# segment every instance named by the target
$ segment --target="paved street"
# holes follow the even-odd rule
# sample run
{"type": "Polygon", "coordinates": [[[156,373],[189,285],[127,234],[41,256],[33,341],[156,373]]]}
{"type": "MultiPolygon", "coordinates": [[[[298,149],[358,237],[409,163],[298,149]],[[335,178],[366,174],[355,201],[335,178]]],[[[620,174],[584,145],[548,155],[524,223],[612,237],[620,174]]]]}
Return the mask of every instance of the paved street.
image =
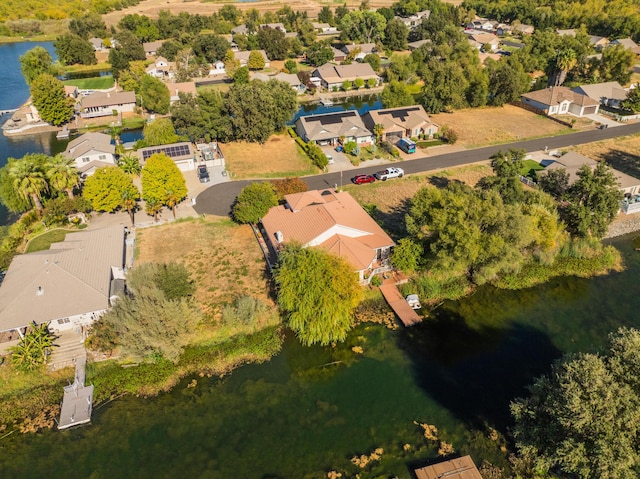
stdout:
{"type": "MultiPolygon", "coordinates": [[[[510,148],[522,148],[528,151],[544,150],[546,146],[550,150],[617,137],[640,133],[640,123],[635,123],[612,128],[588,130],[570,134],[523,141],[433,156],[428,156],[400,162],[394,162],[393,165],[403,168],[407,174],[425,172],[473,163],[487,160],[494,154],[500,150],[506,150],[510,148]]],[[[255,180],[245,180],[225,183],[211,186],[197,196],[197,203],[194,209],[200,214],[211,214],[221,216],[229,216],[231,205],[243,187],[255,180]]],[[[312,176],[304,178],[310,189],[320,189],[348,183],[355,174],[372,174],[379,170],[381,166],[370,166],[362,168],[345,170],[341,177],[341,173],[336,172],[312,176]]]]}

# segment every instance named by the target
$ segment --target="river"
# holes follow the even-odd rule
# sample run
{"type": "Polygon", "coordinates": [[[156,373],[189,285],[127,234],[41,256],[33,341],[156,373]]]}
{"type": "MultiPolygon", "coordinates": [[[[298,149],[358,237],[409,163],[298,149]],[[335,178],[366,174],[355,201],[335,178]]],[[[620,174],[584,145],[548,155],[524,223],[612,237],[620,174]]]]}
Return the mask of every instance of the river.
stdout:
{"type": "Polygon", "coordinates": [[[361,326],[336,348],[303,347],[289,336],[281,353],[266,364],[243,366],[224,379],[196,377],[197,387],[188,389],[189,378],[171,392],[152,399],[123,397],[95,411],[92,426],[61,432],[51,431],[30,435],[15,434],[0,440],[0,475],[3,479],[48,477],[135,478],[180,477],[226,478],[321,478],[332,468],[355,475],[356,469],[350,462],[352,455],[369,454],[377,447],[384,448],[383,460],[366,469],[360,477],[409,477],[409,465],[437,457],[435,444],[426,442],[414,420],[438,426],[440,439],[452,443],[457,453],[470,453],[479,464],[484,459],[504,465],[507,459],[499,447],[504,443],[488,439],[488,425],[506,434],[511,423],[508,411],[509,400],[525,393],[525,387],[564,352],[591,351],[604,344],[608,333],[623,325],[639,327],[640,298],[635,286],[640,280],[640,255],[631,248],[629,238],[619,238],[614,244],[624,252],[627,268],[624,272],[591,279],[561,278],[535,288],[514,292],[483,287],[464,301],[444,303],[428,320],[416,327],[391,331],[377,325],[361,326]],[[360,344],[365,353],[357,354],[350,348],[360,344]]]}

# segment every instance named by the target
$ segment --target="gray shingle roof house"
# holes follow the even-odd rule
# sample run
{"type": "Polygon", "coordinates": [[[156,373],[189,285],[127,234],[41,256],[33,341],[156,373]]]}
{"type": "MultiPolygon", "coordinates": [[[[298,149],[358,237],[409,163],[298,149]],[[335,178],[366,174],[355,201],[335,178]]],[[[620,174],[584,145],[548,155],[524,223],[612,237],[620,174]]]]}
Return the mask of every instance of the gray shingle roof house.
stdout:
{"type": "Polygon", "coordinates": [[[431,121],[428,115],[420,104],[412,106],[369,111],[362,116],[363,121],[366,127],[372,132],[376,124],[382,125],[384,129],[382,140],[390,142],[395,144],[399,139],[407,137],[416,137],[423,134],[431,137],[438,132],[439,127],[431,121]]]}
{"type": "Polygon", "coordinates": [[[616,81],[608,82],[593,84],[586,84],[573,88],[573,91],[587,96],[594,100],[598,101],[603,104],[615,108],[619,108],[621,102],[625,100],[627,96],[627,91],[616,81]]]}
{"type": "Polygon", "coordinates": [[[573,91],[565,87],[559,86],[557,87],[551,87],[541,90],[531,92],[521,95],[522,101],[525,104],[543,111],[550,116],[554,115],[571,113],[577,116],[581,116],[598,113],[600,103],[592,99],[587,96],[573,91]]]}
{"type": "Polygon", "coordinates": [[[154,56],[156,55],[158,50],[162,45],[164,42],[164,40],[159,40],[150,42],[145,42],[143,43],[143,47],[146,56],[154,56]]]}
{"type": "Polygon", "coordinates": [[[327,63],[314,70],[312,77],[320,78],[321,86],[328,89],[340,88],[344,81],[352,82],[358,78],[362,79],[366,81],[371,78],[375,79],[377,85],[381,78],[374,72],[370,64],[366,63],[355,63],[348,65],[336,65],[331,63],[327,63]]]}
{"type": "Polygon", "coordinates": [[[367,145],[373,143],[373,134],[365,126],[358,112],[353,110],[341,112],[306,116],[298,118],[295,123],[295,129],[298,135],[306,142],[312,141],[321,145],[336,145],[343,137],[345,142],[350,141],[354,141],[361,145],[367,145]]]}
{"type": "Polygon", "coordinates": [[[134,111],[136,100],[135,92],[129,91],[121,92],[96,92],[82,98],[81,103],[81,118],[89,118],[112,115],[114,111],[122,113],[134,111]]]}
{"type": "Polygon", "coordinates": [[[50,330],[57,331],[89,325],[111,306],[114,299],[114,291],[121,290],[124,279],[125,253],[125,228],[120,225],[107,228],[68,233],[64,241],[52,244],[49,250],[15,256],[0,288],[0,331],[20,330],[34,322],[39,325],[48,323],[50,330]]]}
{"type": "Polygon", "coordinates": [[[115,145],[111,144],[111,137],[107,134],[96,132],[86,133],[71,141],[62,155],[75,161],[76,168],[81,177],[85,177],[93,174],[97,168],[116,165],[115,152],[115,145]]]}

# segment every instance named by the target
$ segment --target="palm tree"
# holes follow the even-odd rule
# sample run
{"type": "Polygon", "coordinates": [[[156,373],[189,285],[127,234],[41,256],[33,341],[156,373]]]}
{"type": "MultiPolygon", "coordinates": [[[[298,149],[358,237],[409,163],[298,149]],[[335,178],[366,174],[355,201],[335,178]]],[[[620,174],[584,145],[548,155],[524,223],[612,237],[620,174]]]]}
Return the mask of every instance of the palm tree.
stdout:
{"type": "Polygon", "coordinates": [[[74,160],[59,154],[49,159],[46,165],[46,176],[52,189],[59,191],[65,191],[70,198],[74,198],[73,189],[78,183],[78,174],[76,169],[74,160]]]}
{"type": "Polygon", "coordinates": [[[133,175],[139,175],[141,168],[139,160],[135,155],[130,154],[126,154],[120,156],[117,163],[120,168],[127,173],[133,175]]]}
{"type": "Polygon", "coordinates": [[[172,210],[173,218],[176,219],[176,217],[175,208],[180,199],[173,190],[167,190],[165,194],[165,204],[172,210]]]}
{"type": "Polygon", "coordinates": [[[131,191],[127,189],[122,192],[122,197],[121,207],[127,211],[130,217],[132,227],[134,224],[134,214],[137,204],[137,200],[131,192],[131,191]]]}
{"type": "Polygon", "coordinates": [[[158,221],[158,214],[162,209],[162,204],[158,200],[153,198],[145,199],[146,204],[145,205],[145,209],[148,215],[154,216],[154,221],[158,221]]]}
{"type": "Polygon", "coordinates": [[[554,65],[554,70],[549,83],[553,86],[561,86],[565,80],[568,72],[576,66],[577,60],[575,51],[571,49],[565,49],[558,52],[555,58],[554,65]]]}
{"type": "Polygon", "coordinates": [[[18,369],[27,370],[31,370],[35,369],[41,365],[45,364],[53,346],[53,338],[45,324],[39,326],[35,326],[33,331],[25,335],[20,341],[18,345],[8,348],[12,353],[11,361],[13,366],[18,369]]]}
{"type": "Polygon", "coordinates": [[[41,167],[33,159],[26,156],[22,160],[14,162],[10,167],[9,174],[13,181],[13,187],[18,194],[33,204],[39,215],[43,208],[41,200],[43,193],[48,191],[48,185],[41,167]]]}

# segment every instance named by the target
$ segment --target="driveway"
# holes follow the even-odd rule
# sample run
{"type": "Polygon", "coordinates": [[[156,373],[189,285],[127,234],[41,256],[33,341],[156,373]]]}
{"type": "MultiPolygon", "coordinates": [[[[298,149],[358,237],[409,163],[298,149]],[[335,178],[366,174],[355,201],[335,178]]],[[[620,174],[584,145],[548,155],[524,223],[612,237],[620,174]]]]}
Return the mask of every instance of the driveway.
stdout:
{"type": "Polygon", "coordinates": [[[607,125],[607,127],[613,127],[622,126],[622,123],[617,122],[609,117],[603,115],[597,114],[591,114],[587,115],[583,115],[586,117],[594,121],[603,125],[607,125]]]}

